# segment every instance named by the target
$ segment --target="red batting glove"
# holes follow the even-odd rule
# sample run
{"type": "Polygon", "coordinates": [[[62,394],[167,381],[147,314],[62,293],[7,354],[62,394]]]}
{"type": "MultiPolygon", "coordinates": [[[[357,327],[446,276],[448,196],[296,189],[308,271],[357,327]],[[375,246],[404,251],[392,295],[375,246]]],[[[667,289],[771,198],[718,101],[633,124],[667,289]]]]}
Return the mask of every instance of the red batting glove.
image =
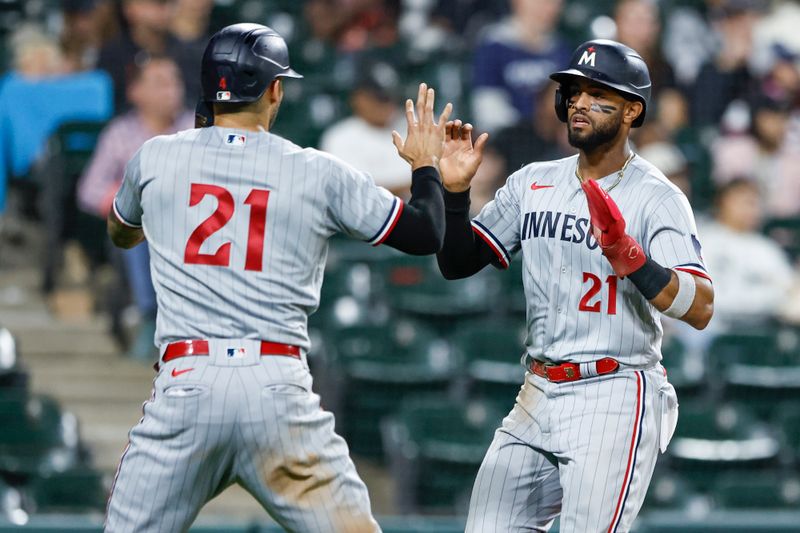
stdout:
{"type": "Polygon", "coordinates": [[[617,205],[595,180],[587,180],[581,184],[588,201],[593,234],[618,277],[624,277],[637,270],[645,264],[647,259],[642,248],[632,237],[625,233],[626,223],[617,205]]]}

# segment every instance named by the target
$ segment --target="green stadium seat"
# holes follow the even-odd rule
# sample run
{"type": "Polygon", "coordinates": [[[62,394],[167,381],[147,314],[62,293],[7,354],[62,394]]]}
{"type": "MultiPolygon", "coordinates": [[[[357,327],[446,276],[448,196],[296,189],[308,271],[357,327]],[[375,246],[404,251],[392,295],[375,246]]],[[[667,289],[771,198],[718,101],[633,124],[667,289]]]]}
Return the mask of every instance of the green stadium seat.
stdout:
{"type": "Polygon", "coordinates": [[[684,402],[681,406],[676,432],[668,449],[672,466],[698,490],[707,491],[720,474],[730,469],[755,470],[775,465],[779,457],[780,442],[770,427],[758,421],[753,412],[741,405],[728,404],[719,407],[701,402],[684,402]]]}
{"type": "Polygon", "coordinates": [[[23,524],[27,522],[28,516],[27,511],[23,509],[23,500],[22,496],[17,488],[9,486],[0,478],[0,521],[5,520],[18,524],[23,524]]]}
{"type": "Polygon", "coordinates": [[[686,395],[694,395],[707,389],[705,364],[701,353],[687,351],[685,346],[678,337],[673,335],[665,340],[662,346],[662,364],[667,370],[669,379],[682,399],[686,395]]]}
{"type": "Polygon", "coordinates": [[[27,492],[33,500],[36,512],[53,512],[82,513],[94,511],[100,512],[104,510],[109,495],[104,483],[102,474],[92,469],[85,467],[80,467],[58,472],[49,472],[33,478],[27,487],[27,492]]]}
{"type": "Polygon", "coordinates": [[[698,498],[698,494],[694,490],[690,483],[675,473],[661,468],[657,466],[649,487],[647,495],[644,501],[643,510],[675,510],[684,509],[691,505],[692,500],[698,498]]]}
{"type": "Polygon", "coordinates": [[[523,283],[523,263],[521,259],[512,260],[507,271],[501,273],[502,293],[502,300],[505,310],[511,313],[525,316],[527,306],[523,283]]]}
{"type": "Polygon", "coordinates": [[[281,109],[274,126],[274,132],[302,147],[316,147],[323,132],[329,125],[343,116],[346,111],[346,106],[340,95],[325,82],[315,82],[311,78],[289,82],[284,85],[284,98],[281,105],[281,109]]]}
{"type": "Polygon", "coordinates": [[[458,324],[450,339],[463,363],[463,367],[470,384],[471,395],[485,396],[510,405],[524,380],[525,372],[520,360],[525,350],[524,344],[527,333],[526,323],[523,319],[513,319],[470,320],[458,324]]]}
{"type": "Polygon", "coordinates": [[[434,257],[398,256],[390,261],[386,261],[376,265],[376,276],[383,284],[385,297],[388,305],[398,313],[421,317],[444,332],[450,329],[454,320],[484,315],[496,309],[496,297],[499,289],[497,275],[488,268],[469,278],[451,281],[445,280],[439,271],[434,257]]]}
{"type": "Polygon", "coordinates": [[[47,150],[48,158],[41,173],[42,177],[41,203],[47,238],[42,284],[45,292],[51,291],[55,286],[57,274],[61,267],[62,246],[67,239],[76,238],[91,259],[97,262],[103,261],[105,252],[106,232],[105,221],[79,210],[75,200],[78,180],[91,159],[99,136],[106,123],[102,121],[76,121],[62,124],[51,138],[47,150]]]}
{"type": "Polygon", "coordinates": [[[771,417],[777,403],[796,399],[800,393],[800,333],[795,328],[775,328],[767,327],[764,331],[751,333],[735,333],[720,335],[714,339],[709,350],[709,355],[714,361],[713,365],[724,379],[726,399],[746,403],[765,419],[771,417]]]}
{"type": "Polygon", "coordinates": [[[786,445],[792,452],[796,461],[800,461],[800,403],[788,403],[781,408],[779,415],[776,418],[777,424],[781,431],[786,445]]]}
{"type": "Polygon", "coordinates": [[[405,506],[411,505],[416,510],[448,512],[464,511],[477,471],[496,430],[507,411],[490,402],[477,401],[459,402],[444,396],[431,395],[406,400],[397,414],[385,424],[384,435],[387,450],[398,485],[398,491],[408,496],[410,500],[405,506]],[[425,475],[434,471],[437,475],[425,475]]]}
{"type": "Polygon", "coordinates": [[[344,433],[354,453],[374,457],[382,457],[379,427],[380,420],[389,413],[396,411],[403,398],[430,391],[443,391],[447,388],[454,373],[454,361],[449,346],[431,330],[419,324],[405,320],[393,320],[388,326],[374,325],[361,325],[344,328],[333,333],[329,343],[335,351],[337,364],[341,372],[345,393],[342,412],[337,414],[337,423],[344,427],[344,433]]]}
{"type": "Polygon", "coordinates": [[[795,509],[800,508],[800,478],[793,476],[788,476],[779,470],[763,472],[727,472],[716,481],[711,492],[714,503],[719,507],[726,509],[795,509]]]}
{"type": "Polygon", "coordinates": [[[22,479],[44,472],[55,470],[64,470],[77,461],[79,450],[77,423],[73,415],[62,413],[54,400],[45,396],[30,396],[20,395],[0,398],[0,471],[11,477],[22,479]]]}

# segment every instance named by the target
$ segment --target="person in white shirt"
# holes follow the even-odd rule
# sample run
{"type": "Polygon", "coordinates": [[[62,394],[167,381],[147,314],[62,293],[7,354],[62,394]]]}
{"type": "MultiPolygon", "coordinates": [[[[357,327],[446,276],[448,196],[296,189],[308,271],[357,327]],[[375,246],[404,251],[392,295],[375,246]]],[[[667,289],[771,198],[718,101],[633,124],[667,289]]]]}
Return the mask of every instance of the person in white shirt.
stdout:
{"type": "Polygon", "coordinates": [[[703,239],[703,257],[709,272],[713,273],[715,288],[715,330],[724,331],[744,322],[751,324],[771,318],[779,314],[784,299],[793,284],[794,272],[787,256],[777,243],[758,232],[762,217],[761,197],[757,184],[748,179],[736,178],[720,188],[717,195],[715,219],[704,224],[699,221],[699,233],[703,239]]]}
{"type": "Polygon", "coordinates": [[[357,83],[350,97],[350,104],[354,114],[330,126],[324,133],[320,142],[320,149],[333,155],[352,165],[357,169],[371,175],[377,185],[385,187],[398,196],[407,197],[411,183],[407,163],[400,157],[391,141],[393,130],[401,131],[403,116],[399,111],[397,101],[391,87],[397,85],[397,73],[388,65],[378,64],[367,71],[357,83]]]}

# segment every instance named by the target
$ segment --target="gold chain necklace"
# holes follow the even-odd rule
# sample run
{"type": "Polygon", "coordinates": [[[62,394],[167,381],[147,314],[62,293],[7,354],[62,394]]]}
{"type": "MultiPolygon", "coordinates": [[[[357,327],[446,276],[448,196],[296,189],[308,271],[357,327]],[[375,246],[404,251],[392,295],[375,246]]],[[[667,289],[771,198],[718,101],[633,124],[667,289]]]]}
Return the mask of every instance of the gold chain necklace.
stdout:
{"type": "MultiPolygon", "coordinates": [[[[618,172],[617,177],[613,184],[606,189],[604,189],[606,193],[610,191],[618,185],[623,178],[625,170],[636,154],[632,151],[628,157],[622,167],[618,172]]],[[[583,183],[584,180],[580,174],[579,167],[579,161],[576,161],[575,175],[579,179],[579,183],[583,183]]]]}

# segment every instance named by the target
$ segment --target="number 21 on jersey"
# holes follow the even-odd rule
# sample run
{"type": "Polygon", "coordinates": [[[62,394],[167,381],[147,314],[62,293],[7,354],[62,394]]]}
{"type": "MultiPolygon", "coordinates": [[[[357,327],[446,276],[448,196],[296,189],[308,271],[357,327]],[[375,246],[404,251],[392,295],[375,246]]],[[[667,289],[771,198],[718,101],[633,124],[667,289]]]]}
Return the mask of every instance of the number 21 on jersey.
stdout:
{"type": "MultiPolygon", "coordinates": [[[[201,253],[200,250],[205,240],[225,226],[235,214],[235,202],[233,196],[227,189],[216,185],[191,183],[189,207],[195,207],[209,194],[217,199],[217,209],[195,229],[189,237],[185,249],[184,260],[185,264],[196,264],[229,267],[231,242],[223,243],[214,253],[201,253]]],[[[263,264],[264,236],[266,223],[267,208],[270,192],[262,189],[252,189],[243,203],[250,206],[250,212],[247,247],[244,270],[261,271],[263,264]]]]}
{"type": "Polygon", "coordinates": [[[583,282],[584,286],[588,285],[580,300],[578,307],[579,311],[600,313],[604,299],[607,303],[605,311],[608,315],[616,315],[617,293],[617,286],[618,278],[614,275],[610,275],[606,278],[605,283],[608,288],[606,296],[601,294],[595,301],[594,299],[603,288],[603,283],[597,275],[587,272],[583,272],[583,282]]]}

